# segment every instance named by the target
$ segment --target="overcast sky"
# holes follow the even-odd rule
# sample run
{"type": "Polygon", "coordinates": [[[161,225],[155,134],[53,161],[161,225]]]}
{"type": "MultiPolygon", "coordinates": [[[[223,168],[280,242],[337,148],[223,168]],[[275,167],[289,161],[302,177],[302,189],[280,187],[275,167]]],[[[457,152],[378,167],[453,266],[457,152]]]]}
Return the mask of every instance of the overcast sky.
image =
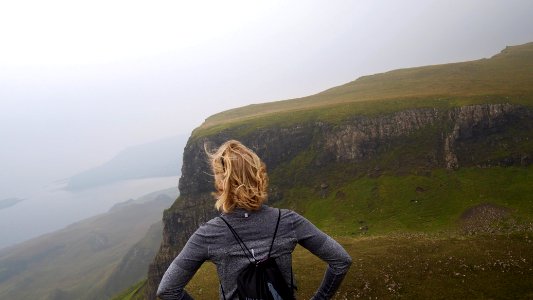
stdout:
{"type": "Polygon", "coordinates": [[[533,1],[491,0],[468,1],[334,1],[249,1],[156,1],[87,1],[65,0],[34,1],[18,0],[0,2],[0,176],[0,198],[15,196],[23,197],[27,190],[70,175],[105,162],[125,147],[179,134],[187,134],[212,113],[248,104],[306,96],[366,75],[398,68],[462,61],[492,56],[507,46],[533,41],[533,1]]]}

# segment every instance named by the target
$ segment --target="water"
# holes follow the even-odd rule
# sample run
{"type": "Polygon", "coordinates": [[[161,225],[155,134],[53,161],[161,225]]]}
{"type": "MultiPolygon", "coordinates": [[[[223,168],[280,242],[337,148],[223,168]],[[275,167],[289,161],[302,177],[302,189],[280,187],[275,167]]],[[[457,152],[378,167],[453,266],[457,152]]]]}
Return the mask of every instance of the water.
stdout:
{"type": "Polygon", "coordinates": [[[177,188],[178,176],[162,177],[144,179],[128,180],[77,192],[65,191],[62,184],[54,184],[47,187],[13,206],[0,210],[0,249],[62,228],[70,224],[107,211],[115,204],[131,199],[135,199],[152,192],[173,187],[177,188]]]}

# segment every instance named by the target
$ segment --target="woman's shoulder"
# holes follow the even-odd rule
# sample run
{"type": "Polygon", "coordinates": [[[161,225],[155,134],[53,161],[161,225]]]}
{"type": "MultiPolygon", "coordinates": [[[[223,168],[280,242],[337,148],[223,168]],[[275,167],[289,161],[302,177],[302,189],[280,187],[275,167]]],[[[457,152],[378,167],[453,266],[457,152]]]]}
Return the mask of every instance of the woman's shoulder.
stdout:
{"type": "Polygon", "coordinates": [[[221,215],[218,215],[201,224],[200,225],[199,227],[210,227],[214,226],[217,227],[224,223],[223,222],[222,218],[221,220],[221,215]]]}
{"type": "Polygon", "coordinates": [[[289,217],[300,216],[299,214],[292,210],[291,209],[281,208],[274,207],[263,204],[262,209],[261,209],[264,213],[273,214],[278,214],[278,211],[280,211],[281,215],[282,218],[289,217]]]}
{"type": "Polygon", "coordinates": [[[292,221],[301,219],[305,219],[304,217],[295,211],[290,209],[282,208],[268,207],[267,205],[267,210],[271,211],[273,213],[274,211],[277,215],[277,211],[279,210],[281,214],[281,218],[284,219],[288,219],[292,221]]]}
{"type": "Polygon", "coordinates": [[[226,225],[222,218],[231,223],[233,219],[245,219],[255,214],[261,215],[262,214],[271,215],[273,216],[278,214],[278,210],[280,211],[282,219],[290,219],[292,220],[305,218],[295,211],[290,209],[271,207],[273,206],[262,205],[261,209],[254,211],[247,211],[238,209],[232,212],[228,213],[222,213],[201,224],[200,224],[199,228],[207,229],[207,230],[216,228],[225,227],[226,225]]]}
{"type": "Polygon", "coordinates": [[[193,235],[198,235],[204,237],[209,237],[215,235],[219,232],[220,232],[222,227],[224,224],[222,220],[221,220],[219,216],[216,216],[205,222],[200,223],[197,228],[193,235]]]}
{"type": "Polygon", "coordinates": [[[293,217],[301,217],[301,215],[295,211],[290,209],[280,208],[281,214],[282,216],[293,217]]]}

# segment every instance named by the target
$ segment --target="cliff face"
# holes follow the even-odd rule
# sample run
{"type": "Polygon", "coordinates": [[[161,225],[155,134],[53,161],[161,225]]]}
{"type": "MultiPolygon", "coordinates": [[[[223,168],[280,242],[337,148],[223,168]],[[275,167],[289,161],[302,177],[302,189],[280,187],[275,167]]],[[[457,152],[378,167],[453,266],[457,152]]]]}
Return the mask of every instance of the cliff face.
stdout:
{"type": "Polygon", "coordinates": [[[190,138],[185,149],[181,178],[179,183],[180,197],[164,215],[163,243],[149,270],[146,298],[153,299],[160,279],[170,263],[199,225],[218,214],[213,209],[214,201],[211,194],[213,184],[203,147],[214,148],[229,139],[237,139],[256,151],[268,166],[271,181],[270,202],[282,200],[284,191],[292,185],[317,184],[305,181],[327,168],[337,168],[346,182],[364,176],[378,176],[383,173],[392,174],[420,173],[439,168],[455,169],[461,167],[479,167],[528,165],[533,154],[530,145],[533,141],[532,108],[502,103],[473,105],[445,109],[427,108],[405,110],[387,114],[371,116],[353,116],[337,123],[310,121],[287,126],[272,126],[258,129],[250,132],[237,126],[200,138],[190,138]],[[308,177],[297,176],[296,172],[304,172],[308,177]]]}

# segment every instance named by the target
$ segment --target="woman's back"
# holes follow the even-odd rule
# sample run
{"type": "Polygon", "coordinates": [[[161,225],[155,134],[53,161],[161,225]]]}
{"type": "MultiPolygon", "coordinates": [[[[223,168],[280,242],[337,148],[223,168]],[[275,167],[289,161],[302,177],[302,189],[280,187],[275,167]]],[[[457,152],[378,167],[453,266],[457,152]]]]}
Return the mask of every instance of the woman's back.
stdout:
{"type": "Polygon", "coordinates": [[[268,178],[265,165],[254,152],[237,141],[231,140],[220,146],[216,152],[208,155],[213,170],[216,202],[215,207],[222,212],[223,219],[215,218],[199,227],[191,237],[165,273],[156,294],[162,299],[192,299],[183,289],[204,261],[209,260],[215,263],[222,287],[221,299],[237,299],[237,275],[253,261],[241,247],[224,221],[225,219],[243,241],[257,261],[267,258],[279,215],[280,222],[270,257],[274,258],[287,284],[291,286],[291,254],[298,243],[329,264],[322,283],[313,299],[329,299],[335,293],[351,263],[351,258],[337,242],[322,232],[307,220],[295,212],[288,210],[279,211],[263,204],[267,198],[268,178]]]}
{"type": "MultiPolygon", "coordinates": [[[[250,262],[249,254],[246,254],[238,243],[228,227],[220,218],[214,218],[205,225],[204,233],[208,239],[211,231],[214,240],[210,243],[211,249],[208,259],[215,263],[227,299],[236,298],[236,279],[238,275],[250,262]]],[[[262,260],[267,258],[270,247],[275,230],[278,216],[278,210],[264,205],[260,210],[248,212],[242,209],[236,209],[231,213],[222,215],[243,241],[247,247],[252,253],[256,260],[262,260]]],[[[291,213],[285,209],[281,211],[280,221],[270,256],[274,258],[287,283],[291,283],[291,254],[297,244],[297,240],[293,233],[290,219],[291,213]]]]}
{"type": "MultiPolygon", "coordinates": [[[[210,260],[216,265],[218,273],[226,299],[237,299],[237,275],[251,262],[223,220],[217,217],[199,227],[193,235],[167,272],[171,273],[180,269],[195,271],[206,260],[210,260]]],[[[292,263],[291,254],[298,243],[306,248],[329,264],[332,274],[344,275],[351,263],[350,257],[339,244],[318,229],[310,222],[295,212],[282,209],[279,227],[274,242],[270,256],[274,258],[287,283],[291,284],[291,267],[292,263]]],[[[230,213],[221,214],[235,230],[246,245],[258,260],[266,258],[268,253],[276,225],[279,210],[263,205],[258,211],[247,211],[243,209],[236,209],[230,213]]],[[[161,281],[160,290],[163,290],[173,283],[171,277],[165,276],[168,282],[161,281]]],[[[331,287],[330,284],[317,293],[326,295],[331,287]]]]}

